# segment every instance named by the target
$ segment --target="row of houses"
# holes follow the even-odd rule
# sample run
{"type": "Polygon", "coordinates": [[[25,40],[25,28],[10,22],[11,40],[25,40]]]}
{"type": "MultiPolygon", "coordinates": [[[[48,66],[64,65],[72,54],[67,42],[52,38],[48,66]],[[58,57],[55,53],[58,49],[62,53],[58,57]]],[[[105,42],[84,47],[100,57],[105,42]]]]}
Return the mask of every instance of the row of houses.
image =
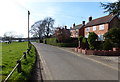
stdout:
{"type": "Polygon", "coordinates": [[[74,38],[78,38],[78,36],[82,35],[83,36],[87,38],[88,38],[89,32],[94,32],[98,35],[98,39],[99,41],[103,41],[104,39],[103,35],[107,32],[110,31],[108,30],[115,27],[119,27],[120,29],[120,17],[117,15],[109,14],[111,15],[104,16],[96,19],[92,19],[92,17],[90,17],[89,16],[88,21],[85,25],[85,21],[82,21],[82,23],[78,25],[75,25],[75,22],[71,28],[70,26],[71,37],[74,38]]]}

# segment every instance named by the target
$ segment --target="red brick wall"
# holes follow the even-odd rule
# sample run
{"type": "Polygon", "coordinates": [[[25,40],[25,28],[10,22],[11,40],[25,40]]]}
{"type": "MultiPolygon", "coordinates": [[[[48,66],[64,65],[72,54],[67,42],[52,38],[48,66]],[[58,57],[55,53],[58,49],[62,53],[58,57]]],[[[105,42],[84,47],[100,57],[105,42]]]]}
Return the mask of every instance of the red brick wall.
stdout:
{"type": "Polygon", "coordinates": [[[93,26],[90,27],[90,31],[88,32],[86,32],[86,27],[84,31],[84,36],[88,34],[90,32],[94,32],[98,35],[104,35],[107,31],[108,33],[109,24],[104,24],[104,30],[99,30],[99,25],[96,25],[96,29],[97,30],[93,31],[93,26]]]}
{"type": "Polygon", "coordinates": [[[80,28],[82,29],[79,29],[79,37],[80,35],[84,36],[84,27],[80,28]]]}
{"type": "Polygon", "coordinates": [[[120,51],[119,50],[117,51],[111,51],[113,50],[108,51],[102,50],[103,51],[99,50],[88,50],[80,48],[81,49],[75,48],[75,51],[86,55],[101,55],[108,56],[106,55],[113,56],[120,56],[120,51]]]}
{"type": "Polygon", "coordinates": [[[80,28],[82,29],[71,30],[71,37],[74,37],[75,38],[81,35],[84,36],[84,27],[80,28]],[[78,33],[78,35],[75,34],[78,33]]]}

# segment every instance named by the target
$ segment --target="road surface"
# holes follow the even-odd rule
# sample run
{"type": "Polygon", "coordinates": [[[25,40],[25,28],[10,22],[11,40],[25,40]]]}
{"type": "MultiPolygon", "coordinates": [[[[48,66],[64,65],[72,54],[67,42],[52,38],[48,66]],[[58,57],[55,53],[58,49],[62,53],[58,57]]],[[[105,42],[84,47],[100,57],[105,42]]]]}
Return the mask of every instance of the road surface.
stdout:
{"type": "Polygon", "coordinates": [[[43,65],[43,69],[45,73],[46,79],[49,80],[118,80],[118,71],[114,69],[110,68],[107,66],[103,65],[100,63],[95,62],[89,59],[87,59],[87,57],[83,55],[82,56],[78,56],[74,54],[61,49],[57,47],[52,46],[40,43],[33,43],[37,49],[40,56],[41,56],[43,65]]]}

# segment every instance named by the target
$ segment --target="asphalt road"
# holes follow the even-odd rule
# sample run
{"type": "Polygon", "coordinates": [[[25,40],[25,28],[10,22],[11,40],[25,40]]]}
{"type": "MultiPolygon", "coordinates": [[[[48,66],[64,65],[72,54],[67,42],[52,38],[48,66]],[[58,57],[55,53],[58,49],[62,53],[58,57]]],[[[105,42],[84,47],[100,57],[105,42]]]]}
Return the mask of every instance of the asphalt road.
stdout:
{"type": "Polygon", "coordinates": [[[108,67],[108,66],[103,65],[100,63],[95,62],[86,58],[86,56],[77,56],[74,54],[58,48],[56,47],[44,44],[37,43],[33,43],[37,49],[39,53],[39,54],[42,58],[43,63],[44,65],[43,64],[43,69],[45,72],[45,76],[49,77],[46,79],[49,80],[118,80],[118,71],[108,67]]]}

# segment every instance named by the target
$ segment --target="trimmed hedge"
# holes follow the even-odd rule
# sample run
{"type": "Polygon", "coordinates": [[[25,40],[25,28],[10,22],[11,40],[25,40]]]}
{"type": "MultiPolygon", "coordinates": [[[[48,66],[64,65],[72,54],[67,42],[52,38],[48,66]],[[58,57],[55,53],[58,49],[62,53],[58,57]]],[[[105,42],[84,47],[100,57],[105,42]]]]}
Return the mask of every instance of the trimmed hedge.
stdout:
{"type": "Polygon", "coordinates": [[[79,44],[74,42],[72,43],[56,43],[58,42],[56,38],[47,38],[46,40],[45,38],[43,42],[46,44],[53,45],[54,46],[67,47],[77,47],[78,45],[79,44]]]}

